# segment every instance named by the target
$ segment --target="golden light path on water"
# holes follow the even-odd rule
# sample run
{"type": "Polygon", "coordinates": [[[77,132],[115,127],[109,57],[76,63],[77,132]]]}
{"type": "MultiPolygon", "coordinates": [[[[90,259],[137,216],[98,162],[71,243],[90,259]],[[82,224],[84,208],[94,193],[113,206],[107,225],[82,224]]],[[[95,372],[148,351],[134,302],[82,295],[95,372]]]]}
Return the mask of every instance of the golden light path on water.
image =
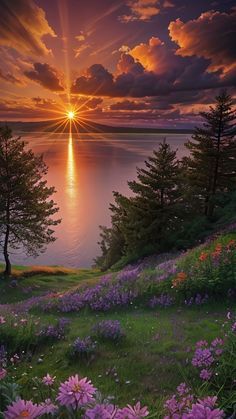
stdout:
{"type": "Polygon", "coordinates": [[[78,186],[77,187],[76,171],[74,155],[73,141],[72,134],[69,134],[68,144],[67,149],[68,149],[67,154],[67,171],[66,175],[67,183],[67,194],[70,199],[74,199],[76,198],[78,186]]]}

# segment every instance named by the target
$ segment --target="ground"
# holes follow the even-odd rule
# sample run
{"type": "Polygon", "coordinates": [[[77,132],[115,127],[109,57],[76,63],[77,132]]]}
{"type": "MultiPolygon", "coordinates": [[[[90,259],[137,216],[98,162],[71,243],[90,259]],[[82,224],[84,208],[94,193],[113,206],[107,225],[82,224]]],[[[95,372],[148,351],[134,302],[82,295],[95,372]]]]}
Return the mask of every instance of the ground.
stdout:
{"type": "MultiPolygon", "coordinates": [[[[79,313],[72,313],[68,314],[56,313],[49,314],[35,309],[31,312],[35,319],[40,318],[40,323],[47,324],[62,316],[71,319],[70,330],[65,340],[37,348],[31,360],[15,366],[14,375],[23,388],[23,395],[28,398],[35,393],[30,378],[37,376],[42,378],[47,372],[56,376],[58,381],[66,379],[70,374],[78,374],[89,377],[97,388],[102,392],[103,396],[113,398],[120,405],[140,400],[154,410],[160,410],[164,399],[175,392],[176,386],[181,382],[185,381],[194,387],[195,373],[189,361],[191,351],[198,340],[205,339],[209,341],[222,335],[222,324],[225,320],[228,311],[235,309],[235,304],[227,302],[220,301],[199,306],[186,307],[185,305],[151,309],[140,305],[105,313],[95,313],[85,310],[79,313]],[[92,326],[101,319],[115,319],[120,320],[126,335],[122,341],[117,343],[106,342],[98,343],[96,355],[88,360],[71,360],[68,356],[70,346],[77,337],[84,337],[90,335],[92,326]]],[[[19,286],[6,285],[5,279],[0,281],[0,304],[20,301],[34,295],[40,295],[46,292],[63,292],[86,282],[92,283],[96,282],[101,273],[94,270],[85,270],[65,271],[54,268],[51,272],[44,268],[39,273],[25,278],[21,277],[22,268],[17,267],[19,286]]]]}

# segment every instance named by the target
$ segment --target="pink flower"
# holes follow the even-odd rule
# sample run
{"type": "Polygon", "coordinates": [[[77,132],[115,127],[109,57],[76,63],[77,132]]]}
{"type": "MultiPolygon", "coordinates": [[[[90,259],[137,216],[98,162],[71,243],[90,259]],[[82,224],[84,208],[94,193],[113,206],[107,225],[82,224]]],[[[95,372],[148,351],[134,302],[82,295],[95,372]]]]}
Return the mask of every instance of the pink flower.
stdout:
{"type": "Polygon", "coordinates": [[[6,323],[6,321],[4,317],[2,316],[0,316],[0,325],[1,325],[5,323],[6,323]]]}
{"type": "Polygon", "coordinates": [[[32,403],[31,401],[27,401],[20,399],[17,400],[7,407],[7,409],[4,414],[4,418],[7,419],[21,419],[26,418],[33,419],[41,416],[42,414],[42,407],[32,403]]]}
{"type": "Polygon", "coordinates": [[[200,373],[200,378],[203,380],[207,381],[211,378],[212,374],[211,372],[206,369],[202,369],[200,373]]]}
{"type": "Polygon", "coordinates": [[[55,404],[52,403],[51,399],[47,399],[42,403],[40,405],[42,409],[41,414],[55,414],[57,412],[58,408],[55,404]]]}
{"type": "Polygon", "coordinates": [[[4,379],[7,374],[7,372],[4,368],[0,368],[0,380],[4,379]]]}
{"type": "Polygon", "coordinates": [[[200,404],[206,407],[212,408],[216,405],[217,399],[217,397],[215,396],[208,396],[203,399],[199,399],[198,402],[200,404]]]}
{"type": "Polygon", "coordinates": [[[224,413],[222,410],[218,409],[212,409],[199,403],[195,403],[197,404],[193,404],[191,410],[187,413],[183,414],[182,419],[221,419],[224,417],[224,413]]]}
{"type": "Polygon", "coordinates": [[[61,405],[70,406],[75,409],[79,407],[88,403],[93,400],[93,395],[96,390],[89,379],[87,381],[87,377],[80,379],[77,373],[75,376],[71,376],[68,380],[61,384],[59,388],[59,393],[57,399],[61,405]]]}
{"type": "Polygon", "coordinates": [[[42,381],[45,385],[50,386],[52,386],[54,383],[56,377],[55,376],[53,377],[49,374],[47,372],[46,376],[43,377],[42,381]]]}
{"type": "Polygon", "coordinates": [[[227,312],[227,319],[230,320],[231,318],[231,312],[227,312]]]}
{"type": "Polygon", "coordinates": [[[134,406],[133,407],[129,405],[121,410],[121,414],[120,419],[140,419],[144,417],[148,416],[149,412],[147,409],[147,407],[143,407],[142,409],[140,402],[136,402],[138,403],[134,406]]]}

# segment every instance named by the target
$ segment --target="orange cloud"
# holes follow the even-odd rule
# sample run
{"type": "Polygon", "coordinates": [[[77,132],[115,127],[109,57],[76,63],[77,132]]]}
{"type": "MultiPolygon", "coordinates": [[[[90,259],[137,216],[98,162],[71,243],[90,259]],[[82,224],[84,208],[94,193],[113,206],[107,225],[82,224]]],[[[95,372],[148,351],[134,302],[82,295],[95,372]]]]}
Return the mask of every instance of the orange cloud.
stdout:
{"type": "Polygon", "coordinates": [[[165,47],[163,42],[157,37],[151,37],[148,43],[141,43],[129,51],[129,54],[133,56],[135,60],[137,60],[149,71],[153,71],[158,74],[162,74],[166,71],[166,67],[169,66],[169,58],[170,54],[166,47],[165,47]]]}
{"type": "Polygon", "coordinates": [[[232,29],[236,27],[236,11],[232,11],[230,13],[215,11],[211,10],[200,15],[197,19],[189,21],[185,23],[178,19],[169,24],[169,31],[171,39],[178,44],[179,47],[175,53],[183,57],[192,56],[202,57],[210,61],[209,70],[212,71],[221,70],[225,72],[231,71],[235,66],[236,57],[235,38],[235,31],[232,29]]]}
{"type": "Polygon", "coordinates": [[[12,48],[22,53],[37,56],[46,56],[50,51],[46,46],[42,38],[46,35],[57,36],[49,24],[46,18],[45,13],[42,8],[38,7],[33,0],[7,0],[0,2],[0,45],[12,48]]]}
{"type": "Polygon", "coordinates": [[[128,23],[128,22],[137,20],[144,21],[148,21],[154,16],[158,14],[159,14],[160,10],[159,5],[159,0],[131,0],[127,2],[130,9],[130,13],[126,15],[122,15],[119,19],[124,23],[128,23]]]}

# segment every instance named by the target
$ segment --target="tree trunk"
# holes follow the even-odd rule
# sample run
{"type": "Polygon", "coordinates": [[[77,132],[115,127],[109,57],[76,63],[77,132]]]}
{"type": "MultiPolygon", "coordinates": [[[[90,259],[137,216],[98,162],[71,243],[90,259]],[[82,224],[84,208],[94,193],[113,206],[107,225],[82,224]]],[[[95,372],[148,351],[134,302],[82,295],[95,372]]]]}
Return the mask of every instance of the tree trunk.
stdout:
{"type": "Polygon", "coordinates": [[[8,277],[11,275],[11,265],[8,252],[8,244],[10,229],[8,224],[7,226],[5,237],[4,246],[4,251],[5,265],[5,269],[4,274],[7,278],[8,277]]]}
{"type": "MultiPolygon", "coordinates": [[[[221,136],[222,124],[222,112],[221,110],[219,125],[217,140],[217,150],[215,167],[213,181],[212,193],[211,195],[213,198],[213,200],[216,193],[216,191],[218,176],[219,165],[220,151],[221,136]]],[[[210,217],[212,217],[214,212],[215,206],[214,202],[210,202],[209,205],[208,210],[208,214],[206,214],[210,217]]]]}

